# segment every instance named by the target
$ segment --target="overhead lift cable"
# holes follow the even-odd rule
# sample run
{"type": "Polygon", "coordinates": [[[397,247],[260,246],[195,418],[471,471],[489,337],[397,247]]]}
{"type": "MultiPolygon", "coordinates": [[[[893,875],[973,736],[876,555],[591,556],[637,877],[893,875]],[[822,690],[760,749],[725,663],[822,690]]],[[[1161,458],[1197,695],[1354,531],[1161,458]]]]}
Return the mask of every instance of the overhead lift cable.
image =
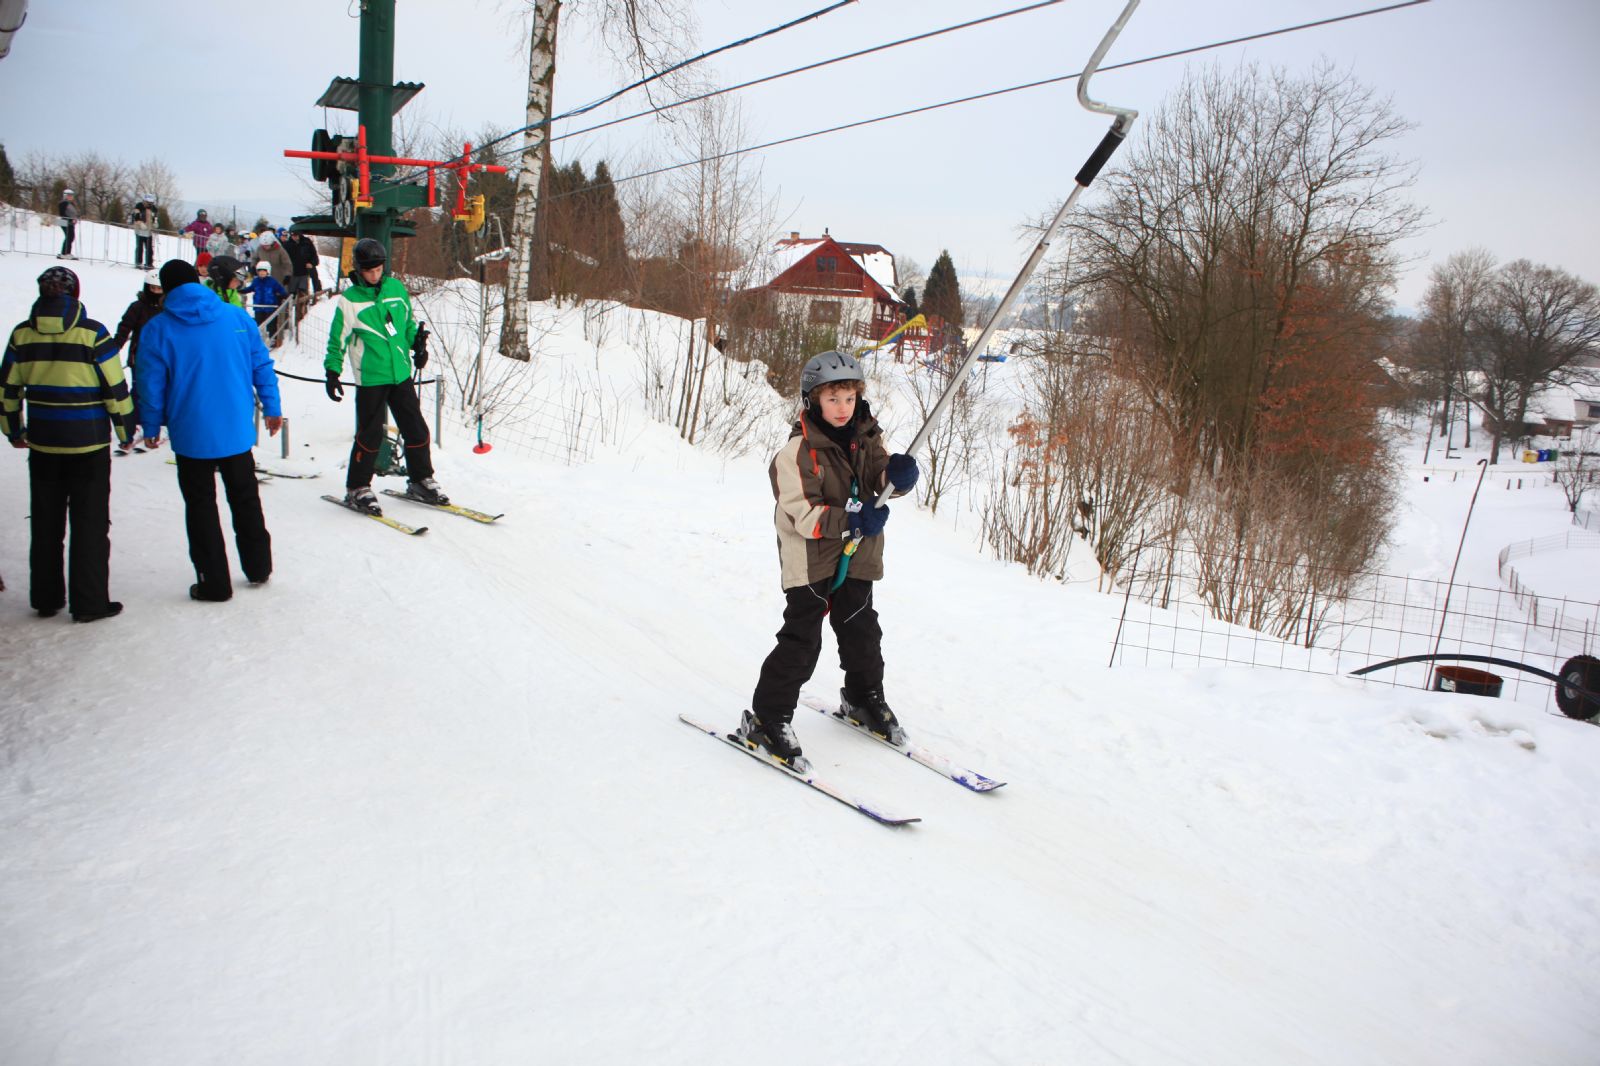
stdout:
{"type": "Polygon", "coordinates": [[[676,108],[747,88],[913,43],[1059,4],[1065,0],[1042,0],[1036,3],[859,50],[672,102],[594,125],[553,136],[551,141],[560,140],[668,111],[676,108]]]}
{"type": "MultiPolygon", "coordinates": [[[[913,108],[817,130],[611,179],[614,185],[696,165],[857,128],[1030,89],[1072,81],[1080,78],[1080,73],[1073,73],[913,108]]],[[[1132,67],[1338,23],[1426,4],[1431,0],[1405,0],[1399,3],[1172,51],[1102,67],[1100,72],[1132,67]]],[[[590,191],[593,185],[548,197],[557,199],[590,191]]]]}
{"type": "Polygon", "coordinates": [[[530,130],[582,115],[652,82],[723,52],[735,49],[817,19],[856,2],[856,0],[841,0],[831,5],[761,32],[717,47],[686,59],[620,88],[593,102],[552,117],[515,129],[481,146],[479,151],[486,151],[503,142],[530,130]]]}

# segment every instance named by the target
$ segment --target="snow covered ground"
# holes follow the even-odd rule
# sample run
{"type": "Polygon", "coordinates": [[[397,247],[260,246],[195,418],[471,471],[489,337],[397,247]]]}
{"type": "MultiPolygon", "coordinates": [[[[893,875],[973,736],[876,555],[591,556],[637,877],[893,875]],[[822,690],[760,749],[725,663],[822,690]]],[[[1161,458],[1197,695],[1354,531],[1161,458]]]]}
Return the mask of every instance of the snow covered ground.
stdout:
{"type": "MultiPolygon", "coordinates": [[[[890,700],[922,741],[1011,783],[975,796],[802,709],[798,732],[822,773],[924,820],[905,830],[885,829],[680,725],[681,710],[734,724],[780,618],[765,454],[731,459],[687,447],[627,397],[640,372],[621,330],[597,349],[575,311],[547,311],[546,367],[597,373],[630,416],[581,466],[471,446],[457,426],[438,453],[439,479],[457,502],[508,513],[490,528],[393,500],[389,513],[431,528],[410,539],[317,499],[341,487],[352,412],[311,383],[283,382],[294,452],[287,462],[263,439],[262,460],[322,475],[262,485],[277,565],[271,583],[221,604],[191,603],[180,496],[164,451],[114,461],[112,590],[126,614],[85,627],[27,609],[26,460],[16,452],[0,467],[0,905],[0,1060],[10,1064],[689,1063],[1594,1064],[1600,1046],[1588,980],[1600,967],[1600,730],[1525,705],[1270,670],[1106,669],[1119,601],[1075,585],[1044,584],[981,555],[968,524],[895,506],[880,597],[890,700]]],[[[1447,574],[1472,484],[1412,472],[1393,567],[1447,574]]],[[[1556,490],[1484,488],[1462,575],[1493,585],[1494,555],[1505,543],[1567,529],[1556,490]]],[[[79,264],[89,312],[112,326],[140,282],[132,269],[79,264]]],[[[21,319],[46,258],[0,254],[0,305],[21,319]]],[[[281,369],[315,377],[320,359],[312,342],[282,351],[281,369]]],[[[827,651],[811,691],[830,696],[840,675],[827,651]]],[[[1570,576],[1592,590],[1594,554],[1570,576]]]]}

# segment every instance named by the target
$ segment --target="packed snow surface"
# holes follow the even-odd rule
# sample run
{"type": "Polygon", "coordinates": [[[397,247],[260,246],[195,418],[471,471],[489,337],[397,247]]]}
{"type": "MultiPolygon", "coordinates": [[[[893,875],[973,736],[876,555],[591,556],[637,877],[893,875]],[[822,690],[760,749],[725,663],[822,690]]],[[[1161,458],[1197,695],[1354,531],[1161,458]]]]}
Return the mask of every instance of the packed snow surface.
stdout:
{"type": "MultiPolygon", "coordinates": [[[[180,496],[166,450],[114,460],[112,590],[127,612],[94,626],[34,618],[27,601],[27,462],[20,451],[0,462],[0,1060],[11,1066],[62,1064],[904,1063],[1593,1065],[1600,1057],[1592,977],[1600,971],[1600,730],[1532,705],[1266,669],[1107,669],[1119,602],[1086,582],[1043,583],[979,550],[973,521],[895,504],[877,602],[884,623],[888,697],[917,740],[1009,785],[976,796],[802,707],[796,729],[819,773],[923,822],[898,831],[880,826],[678,723],[680,711],[734,726],[781,615],[765,458],[783,430],[738,459],[687,446],[634,395],[640,359],[620,327],[601,344],[579,310],[542,307],[541,374],[588,373],[612,397],[606,438],[576,465],[499,448],[480,456],[457,420],[437,451],[438,479],[458,503],[507,515],[491,527],[386,498],[387,513],[430,530],[409,539],[317,498],[342,489],[353,403],[330,404],[319,383],[283,380],[293,454],[262,435],[262,462],[321,476],[261,486],[277,566],[270,583],[220,604],[192,603],[180,496]]],[[[1471,483],[1409,475],[1394,566],[1447,575],[1471,483]]],[[[1462,570],[1491,585],[1500,546],[1567,528],[1556,489],[1486,490],[1462,570]]],[[[87,308],[112,327],[140,281],[131,268],[79,263],[87,308]]],[[[0,255],[0,305],[22,319],[45,258],[0,255]]],[[[279,351],[282,370],[319,378],[319,335],[279,351]]],[[[809,692],[829,698],[840,683],[830,644],[809,692]]],[[[905,414],[885,420],[902,443],[915,427],[905,414]]]]}

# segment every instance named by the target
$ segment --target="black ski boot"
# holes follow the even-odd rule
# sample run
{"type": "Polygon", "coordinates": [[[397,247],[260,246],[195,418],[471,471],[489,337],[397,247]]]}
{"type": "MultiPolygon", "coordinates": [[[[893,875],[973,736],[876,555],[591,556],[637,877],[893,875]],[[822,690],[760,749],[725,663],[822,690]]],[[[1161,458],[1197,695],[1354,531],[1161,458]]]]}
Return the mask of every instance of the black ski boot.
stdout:
{"type": "Polygon", "coordinates": [[[905,734],[893,712],[887,704],[881,688],[875,688],[853,699],[845,688],[840,691],[840,711],[857,724],[882,737],[892,744],[901,745],[905,743],[905,734]]]}
{"type": "Polygon", "coordinates": [[[406,491],[408,496],[425,503],[437,506],[447,506],[450,501],[440,488],[437,482],[431,478],[408,481],[406,491]]]}
{"type": "Polygon", "coordinates": [[[373,515],[381,515],[382,511],[370,486],[360,486],[360,487],[348,489],[345,500],[346,505],[354,509],[373,515]]]}
{"type": "Polygon", "coordinates": [[[736,736],[751,748],[763,750],[798,772],[807,772],[811,765],[805,758],[791,725],[787,722],[768,730],[751,711],[745,710],[736,736]]]}

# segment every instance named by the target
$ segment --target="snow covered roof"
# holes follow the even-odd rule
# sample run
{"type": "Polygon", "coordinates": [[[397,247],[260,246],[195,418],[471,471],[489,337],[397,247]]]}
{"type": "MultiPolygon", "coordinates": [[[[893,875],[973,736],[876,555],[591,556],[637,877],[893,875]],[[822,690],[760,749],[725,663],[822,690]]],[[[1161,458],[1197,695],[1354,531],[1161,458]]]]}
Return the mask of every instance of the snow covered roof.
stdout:
{"type": "Polygon", "coordinates": [[[772,267],[769,278],[776,278],[812,253],[823,242],[824,238],[794,240],[786,239],[779,242],[772,251],[772,267]]]}
{"type": "Polygon", "coordinates": [[[898,297],[894,257],[884,249],[876,252],[860,254],[850,254],[852,258],[892,296],[898,297]]]}
{"type": "Polygon", "coordinates": [[[831,241],[855,262],[892,297],[898,297],[894,256],[880,245],[844,242],[828,236],[816,238],[786,238],[777,242],[773,252],[773,269],[768,277],[776,278],[809,255],[825,242],[831,241]]]}

